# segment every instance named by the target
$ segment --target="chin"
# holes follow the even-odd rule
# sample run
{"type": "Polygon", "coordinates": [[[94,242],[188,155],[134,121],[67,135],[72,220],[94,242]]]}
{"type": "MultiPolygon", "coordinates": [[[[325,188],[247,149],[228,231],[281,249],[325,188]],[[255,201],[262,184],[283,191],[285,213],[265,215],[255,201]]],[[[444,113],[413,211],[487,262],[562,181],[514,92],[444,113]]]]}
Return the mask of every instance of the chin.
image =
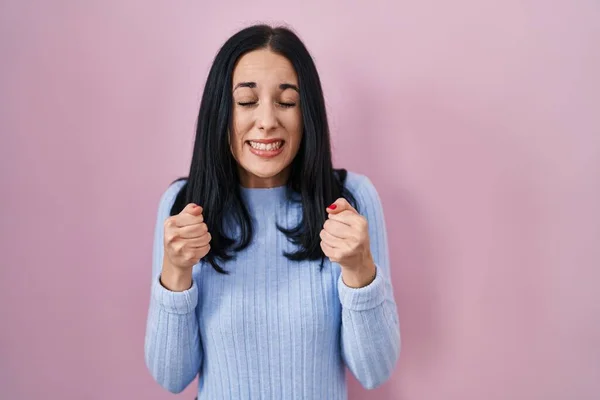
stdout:
{"type": "Polygon", "coordinates": [[[249,174],[261,179],[269,179],[276,178],[277,176],[281,174],[282,170],[267,170],[269,171],[261,170],[254,170],[250,169],[251,170],[248,170],[249,174]]]}
{"type": "Polygon", "coordinates": [[[253,185],[260,182],[260,186],[264,185],[271,186],[279,186],[285,184],[282,180],[282,175],[285,171],[285,168],[253,168],[249,166],[243,166],[242,168],[245,172],[244,174],[249,182],[248,183],[253,185]]]}

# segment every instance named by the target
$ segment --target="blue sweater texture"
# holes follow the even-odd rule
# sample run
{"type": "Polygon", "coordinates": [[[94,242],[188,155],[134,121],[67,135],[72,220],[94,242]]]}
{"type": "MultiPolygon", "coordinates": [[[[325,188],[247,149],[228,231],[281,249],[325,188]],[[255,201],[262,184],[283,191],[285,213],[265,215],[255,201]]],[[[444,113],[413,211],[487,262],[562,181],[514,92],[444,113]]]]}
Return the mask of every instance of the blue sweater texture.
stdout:
{"type": "Polygon", "coordinates": [[[302,217],[302,206],[288,200],[285,187],[268,188],[241,188],[243,198],[253,218],[254,236],[249,247],[238,253],[233,260],[219,263],[230,275],[219,274],[209,264],[202,261],[193,267],[193,282],[190,289],[182,292],[170,292],[159,283],[163,257],[163,224],[184,181],[174,182],[162,195],[159,204],[154,238],[151,289],[145,341],[145,362],[154,379],[169,392],[180,393],[198,376],[198,399],[216,399],[336,400],[347,398],[346,366],[366,389],[375,388],[388,380],[397,363],[400,350],[400,332],[398,315],[391,282],[387,236],[382,207],[377,191],[366,176],[349,172],[345,184],[357,199],[359,211],[368,220],[371,249],[377,269],[376,279],[365,288],[350,288],[342,282],[340,266],[326,259],[323,270],[319,261],[290,262],[283,254],[297,249],[276,227],[277,223],[285,227],[295,227],[302,217]]]}

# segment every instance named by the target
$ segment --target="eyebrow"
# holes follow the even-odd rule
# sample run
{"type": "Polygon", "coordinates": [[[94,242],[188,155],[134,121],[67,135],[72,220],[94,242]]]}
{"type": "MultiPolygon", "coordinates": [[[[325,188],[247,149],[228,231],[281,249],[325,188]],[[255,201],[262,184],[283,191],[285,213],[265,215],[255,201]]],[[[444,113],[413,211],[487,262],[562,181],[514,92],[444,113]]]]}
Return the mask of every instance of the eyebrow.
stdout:
{"type": "Polygon", "coordinates": [[[234,87],[233,91],[234,91],[238,88],[241,87],[256,88],[256,83],[254,82],[240,82],[234,87]]]}
{"type": "MultiPolygon", "coordinates": [[[[292,89],[299,93],[299,89],[297,85],[289,83],[284,83],[279,85],[279,89],[283,91],[287,89],[292,89]]],[[[256,82],[241,82],[237,84],[236,85],[233,90],[234,91],[238,88],[243,87],[252,88],[256,88],[256,82]]]]}
{"type": "Polygon", "coordinates": [[[299,93],[299,89],[296,85],[288,83],[284,83],[284,84],[279,85],[279,87],[282,91],[288,89],[292,89],[299,93]]]}

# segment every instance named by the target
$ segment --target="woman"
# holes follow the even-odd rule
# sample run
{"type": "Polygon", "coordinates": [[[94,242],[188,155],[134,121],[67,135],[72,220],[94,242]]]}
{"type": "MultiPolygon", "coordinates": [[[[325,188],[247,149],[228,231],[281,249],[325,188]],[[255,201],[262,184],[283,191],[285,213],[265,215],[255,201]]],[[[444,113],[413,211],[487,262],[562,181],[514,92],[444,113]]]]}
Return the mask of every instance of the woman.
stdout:
{"type": "Polygon", "coordinates": [[[218,52],[208,76],[199,111],[195,143],[189,176],[170,185],[160,199],[153,254],[152,288],[145,343],[146,363],[156,382],[175,394],[185,389],[198,374],[198,399],[346,399],[345,365],[366,389],[376,387],[388,379],[398,359],[400,344],[399,323],[391,285],[385,224],[378,194],[367,177],[332,168],[330,138],[322,90],[314,62],[299,38],[288,29],[259,26],[248,27],[231,37],[218,52]]]}

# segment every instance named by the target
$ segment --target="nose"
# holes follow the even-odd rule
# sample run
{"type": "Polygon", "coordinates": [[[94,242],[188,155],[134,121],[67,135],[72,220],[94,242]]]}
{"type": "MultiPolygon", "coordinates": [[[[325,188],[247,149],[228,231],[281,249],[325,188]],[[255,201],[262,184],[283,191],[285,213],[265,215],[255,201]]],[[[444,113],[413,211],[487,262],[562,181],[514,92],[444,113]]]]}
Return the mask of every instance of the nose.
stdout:
{"type": "Polygon", "coordinates": [[[266,131],[272,130],[276,127],[278,123],[274,108],[272,104],[267,103],[260,106],[259,108],[258,125],[259,129],[266,131]]]}

